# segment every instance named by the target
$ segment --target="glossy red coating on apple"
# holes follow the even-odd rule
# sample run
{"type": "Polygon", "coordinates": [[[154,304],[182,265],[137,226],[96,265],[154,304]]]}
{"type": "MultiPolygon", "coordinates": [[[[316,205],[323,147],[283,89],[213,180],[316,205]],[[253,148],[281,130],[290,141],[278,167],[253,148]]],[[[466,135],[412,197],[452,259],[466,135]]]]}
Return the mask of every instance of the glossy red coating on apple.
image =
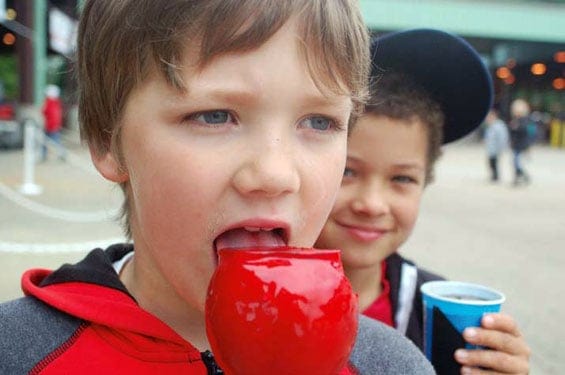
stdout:
{"type": "Polygon", "coordinates": [[[208,338],[213,352],[219,365],[228,375],[279,374],[317,374],[330,375],[343,373],[356,336],[358,320],[357,298],[343,272],[339,250],[320,250],[283,247],[285,248],[224,249],[219,251],[219,263],[210,283],[206,303],[206,326],[208,338]]]}

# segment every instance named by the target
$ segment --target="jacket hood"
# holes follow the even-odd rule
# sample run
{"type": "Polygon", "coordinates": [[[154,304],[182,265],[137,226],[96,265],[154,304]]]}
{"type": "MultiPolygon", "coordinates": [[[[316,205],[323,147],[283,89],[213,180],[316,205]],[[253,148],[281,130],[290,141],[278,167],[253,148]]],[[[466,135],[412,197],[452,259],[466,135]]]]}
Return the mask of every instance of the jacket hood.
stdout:
{"type": "Polygon", "coordinates": [[[73,265],[66,264],[55,271],[51,271],[43,269],[33,269],[25,272],[22,278],[22,287],[25,293],[32,296],[57,309],[77,318],[115,330],[123,331],[151,337],[155,339],[169,341],[182,346],[190,345],[185,340],[167,325],[156,317],[140,307],[121,282],[111,264],[133,249],[132,245],[114,245],[107,250],[97,249],[89,253],[85,259],[78,263],[73,265]]]}

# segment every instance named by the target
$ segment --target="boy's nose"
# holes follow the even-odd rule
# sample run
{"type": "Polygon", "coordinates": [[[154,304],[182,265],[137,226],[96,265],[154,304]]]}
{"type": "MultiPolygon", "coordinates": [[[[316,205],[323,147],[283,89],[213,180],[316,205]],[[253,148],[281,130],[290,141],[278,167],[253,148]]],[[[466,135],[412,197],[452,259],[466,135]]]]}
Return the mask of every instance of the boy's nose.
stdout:
{"type": "Polygon", "coordinates": [[[351,203],[351,209],[357,214],[368,216],[377,216],[391,212],[390,211],[390,207],[387,201],[385,192],[375,184],[369,184],[358,189],[351,203]]]}
{"type": "Polygon", "coordinates": [[[271,197],[286,193],[290,193],[298,191],[300,184],[300,180],[296,155],[299,150],[292,150],[284,141],[279,138],[274,138],[268,140],[260,145],[256,145],[248,147],[248,154],[234,176],[233,183],[237,190],[242,194],[256,194],[271,197]]]}

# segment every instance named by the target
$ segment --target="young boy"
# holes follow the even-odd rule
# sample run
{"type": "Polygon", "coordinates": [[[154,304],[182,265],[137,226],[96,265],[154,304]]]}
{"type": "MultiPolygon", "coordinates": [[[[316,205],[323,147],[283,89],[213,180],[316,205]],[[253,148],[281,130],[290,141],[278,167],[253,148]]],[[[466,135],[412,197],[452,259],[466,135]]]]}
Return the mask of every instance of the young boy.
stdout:
{"type": "MultiPolygon", "coordinates": [[[[441,278],[420,268],[401,257],[397,251],[408,238],[416,222],[420,202],[425,186],[432,181],[434,164],[440,154],[441,144],[463,137],[479,125],[491,105],[491,84],[489,74],[472,48],[460,38],[436,30],[413,30],[392,34],[375,40],[373,45],[374,79],[366,112],[359,119],[348,140],[348,155],[342,185],[332,212],[316,244],[320,248],[341,248],[345,271],[359,297],[360,310],[366,315],[395,327],[421,348],[423,344],[423,310],[420,289],[422,282],[441,278]]],[[[527,373],[529,350],[513,319],[504,314],[494,314],[483,318],[482,329],[468,329],[463,336],[469,343],[487,346],[493,350],[457,350],[454,357],[463,366],[462,373],[472,373],[481,367],[504,373],[527,373]]]]}
{"type": "MultiPolygon", "coordinates": [[[[96,249],[77,265],[65,265],[55,271],[31,270],[21,280],[27,297],[0,305],[0,373],[89,374],[219,374],[205,332],[204,306],[208,283],[216,266],[218,248],[254,246],[312,246],[330,212],[345,166],[348,129],[363,102],[369,70],[369,40],[355,0],[172,0],[86,0],[81,18],[78,39],[79,112],[83,139],[88,143],[94,165],[104,177],[121,185],[125,195],[123,210],[126,231],[134,244],[118,244],[106,250],[96,249]]],[[[346,373],[433,373],[432,367],[412,344],[394,331],[367,319],[361,319],[357,341],[346,373]]]]}

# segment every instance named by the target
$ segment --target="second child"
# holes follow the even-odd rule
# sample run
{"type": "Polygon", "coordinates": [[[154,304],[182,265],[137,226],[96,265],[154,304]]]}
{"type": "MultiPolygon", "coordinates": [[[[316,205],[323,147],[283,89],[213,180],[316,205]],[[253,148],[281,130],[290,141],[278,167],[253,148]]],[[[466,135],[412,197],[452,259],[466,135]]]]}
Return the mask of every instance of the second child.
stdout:
{"type": "MultiPolygon", "coordinates": [[[[389,34],[373,42],[373,82],[368,106],[349,136],[347,161],[341,188],[329,218],[316,244],[320,248],[342,248],[342,259],[346,273],[359,297],[359,303],[364,315],[393,326],[423,349],[423,313],[422,298],[419,288],[424,281],[436,280],[442,277],[420,268],[397,253],[410,236],[417,220],[420,202],[425,188],[433,179],[433,167],[441,152],[441,145],[467,135],[480,124],[491,105],[491,83],[489,74],[478,56],[468,44],[456,36],[436,30],[422,29],[389,34]]],[[[482,319],[482,328],[469,329],[464,332],[464,339],[470,343],[488,347],[492,350],[457,350],[454,357],[462,366],[462,374],[482,373],[479,367],[490,369],[493,373],[524,374],[528,372],[529,350],[513,319],[505,314],[491,314],[482,319]]]]}

